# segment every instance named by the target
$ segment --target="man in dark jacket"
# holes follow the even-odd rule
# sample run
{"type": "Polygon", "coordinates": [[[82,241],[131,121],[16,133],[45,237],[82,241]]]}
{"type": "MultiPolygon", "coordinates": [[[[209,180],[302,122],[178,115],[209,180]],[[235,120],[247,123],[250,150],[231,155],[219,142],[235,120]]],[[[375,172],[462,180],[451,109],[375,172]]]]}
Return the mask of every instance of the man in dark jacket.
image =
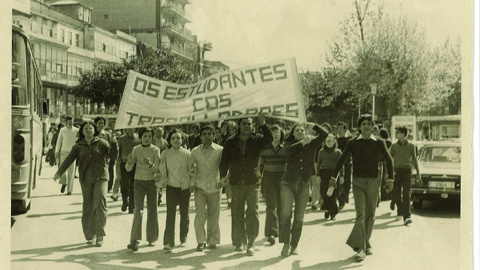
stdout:
{"type": "Polygon", "coordinates": [[[232,223],[232,241],[236,251],[243,251],[243,246],[247,244],[247,255],[253,256],[254,252],[254,243],[259,231],[259,219],[258,206],[260,186],[260,175],[258,167],[258,161],[262,149],[273,142],[273,136],[271,130],[265,123],[265,117],[261,112],[258,117],[262,134],[255,134],[253,131],[253,122],[251,118],[243,118],[239,120],[239,132],[234,136],[227,139],[224,146],[220,166],[220,175],[222,184],[225,184],[226,180],[227,172],[229,172],[230,178],[229,183],[231,187],[232,197],[231,209],[232,223]],[[248,208],[245,211],[245,202],[248,208]]]}
{"type": "Polygon", "coordinates": [[[357,137],[348,141],[342,154],[336,164],[331,181],[335,183],[337,175],[351,154],[353,170],[353,179],[352,183],[355,202],[356,218],[355,224],[347,240],[347,244],[357,252],[355,259],[359,261],[363,261],[366,255],[371,255],[373,254],[369,240],[371,236],[375,219],[375,213],[378,195],[381,182],[378,176],[379,174],[378,164],[382,156],[386,162],[388,177],[387,183],[389,193],[393,188],[393,163],[384,141],[376,138],[372,133],[373,125],[372,116],[366,115],[359,119],[358,124],[361,134],[357,137]]]}

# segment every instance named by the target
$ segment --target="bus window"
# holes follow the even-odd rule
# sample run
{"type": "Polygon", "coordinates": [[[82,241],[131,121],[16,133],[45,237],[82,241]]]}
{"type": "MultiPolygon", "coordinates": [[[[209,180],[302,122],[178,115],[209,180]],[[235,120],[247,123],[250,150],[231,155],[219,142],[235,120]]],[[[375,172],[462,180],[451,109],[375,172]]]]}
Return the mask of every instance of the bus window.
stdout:
{"type": "Polygon", "coordinates": [[[29,90],[26,84],[27,80],[26,53],[27,53],[26,46],[26,42],[24,38],[20,35],[14,32],[13,31],[12,42],[12,105],[27,105],[30,103],[29,98],[29,90]]]}

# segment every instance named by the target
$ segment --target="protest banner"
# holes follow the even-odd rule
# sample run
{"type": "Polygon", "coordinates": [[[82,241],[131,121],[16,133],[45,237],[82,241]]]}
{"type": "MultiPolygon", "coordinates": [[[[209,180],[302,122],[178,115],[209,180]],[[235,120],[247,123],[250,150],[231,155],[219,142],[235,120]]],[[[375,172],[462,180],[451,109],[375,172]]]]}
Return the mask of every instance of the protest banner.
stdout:
{"type": "Polygon", "coordinates": [[[145,126],[156,126],[208,122],[245,117],[256,117],[260,111],[272,117],[293,121],[306,122],[305,110],[295,60],[295,58],[218,73],[196,83],[187,85],[176,84],[152,78],[133,71],[129,71],[116,122],[115,129],[131,128],[145,126]]]}

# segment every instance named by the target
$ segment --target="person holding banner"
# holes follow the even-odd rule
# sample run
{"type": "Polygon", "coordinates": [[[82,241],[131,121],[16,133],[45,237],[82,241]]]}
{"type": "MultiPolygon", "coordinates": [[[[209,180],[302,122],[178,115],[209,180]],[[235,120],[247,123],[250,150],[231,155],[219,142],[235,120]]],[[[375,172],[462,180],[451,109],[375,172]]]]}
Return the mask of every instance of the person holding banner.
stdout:
{"type": "Polygon", "coordinates": [[[318,125],[311,123],[305,125],[299,124],[294,125],[290,133],[286,139],[284,149],[286,156],[286,168],[281,180],[280,187],[280,191],[282,199],[281,207],[280,230],[279,242],[284,244],[280,255],[285,256],[296,254],[302,230],[305,211],[309,198],[309,181],[311,176],[315,174],[314,165],[314,160],[315,154],[326,138],[328,134],[326,129],[318,125]],[[314,138],[306,134],[306,130],[312,129],[319,135],[314,138]],[[292,206],[295,205],[294,215],[292,224],[292,206]]]}
{"type": "Polygon", "coordinates": [[[166,204],[167,210],[166,223],[163,242],[164,246],[163,250],[170,253],[175,245],[175,227],[176,209],[178,204],[180,211],[180,241],[182,245],[186,242],[188,231],[189,233],[189,208],[190,196],[194,189],[194,166],[190,151],[182,146],[182,134],[178,129],[173,129],[169,134],[167,138],[170,148],[166,150],[161,154],[160,163],[160,173],[162,178],[166,180],[166,204]]]}
{"type": "Polygon", "coordinates": [[[242,118],[238,121],[239,125],[239,132],[226,140],[223,151],[220,166],[220,173],[222,185],[226,183],[227,172],[230,172],[230,179],[229,183],[231,187],[232,197],[231,209],[232,223],[232,243],[236,251],[243,251],[245,244],[247,249],[247,255],[253,256],[255,251],[254,247],[254,243],[259,231],[259,221],[258,206],[260,187],[260,174],[258,168],[258,162],[261,150],[273,142],[273,136],[271,130],[265,123],[265,117],[263,113],[259,113],[258,117],[263,135],[253,133],[253,122],[252,118],[242,118]],[[248,205],[245,211],[245,204],[248,205]]]}

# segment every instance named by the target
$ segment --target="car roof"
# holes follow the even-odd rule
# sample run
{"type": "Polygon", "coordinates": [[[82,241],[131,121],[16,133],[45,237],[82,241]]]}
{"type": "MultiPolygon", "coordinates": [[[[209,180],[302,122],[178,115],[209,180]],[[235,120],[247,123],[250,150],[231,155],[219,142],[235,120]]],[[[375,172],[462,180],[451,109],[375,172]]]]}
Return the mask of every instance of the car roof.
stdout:
{"type": "Polygon", "coordinates": [[[418,141],[414,144],[417,146],[422,147],[461,147],[461,143],[460,142],[444,141],[439,141],[431,142],[433,141],[425,142],[418,141]]]}

